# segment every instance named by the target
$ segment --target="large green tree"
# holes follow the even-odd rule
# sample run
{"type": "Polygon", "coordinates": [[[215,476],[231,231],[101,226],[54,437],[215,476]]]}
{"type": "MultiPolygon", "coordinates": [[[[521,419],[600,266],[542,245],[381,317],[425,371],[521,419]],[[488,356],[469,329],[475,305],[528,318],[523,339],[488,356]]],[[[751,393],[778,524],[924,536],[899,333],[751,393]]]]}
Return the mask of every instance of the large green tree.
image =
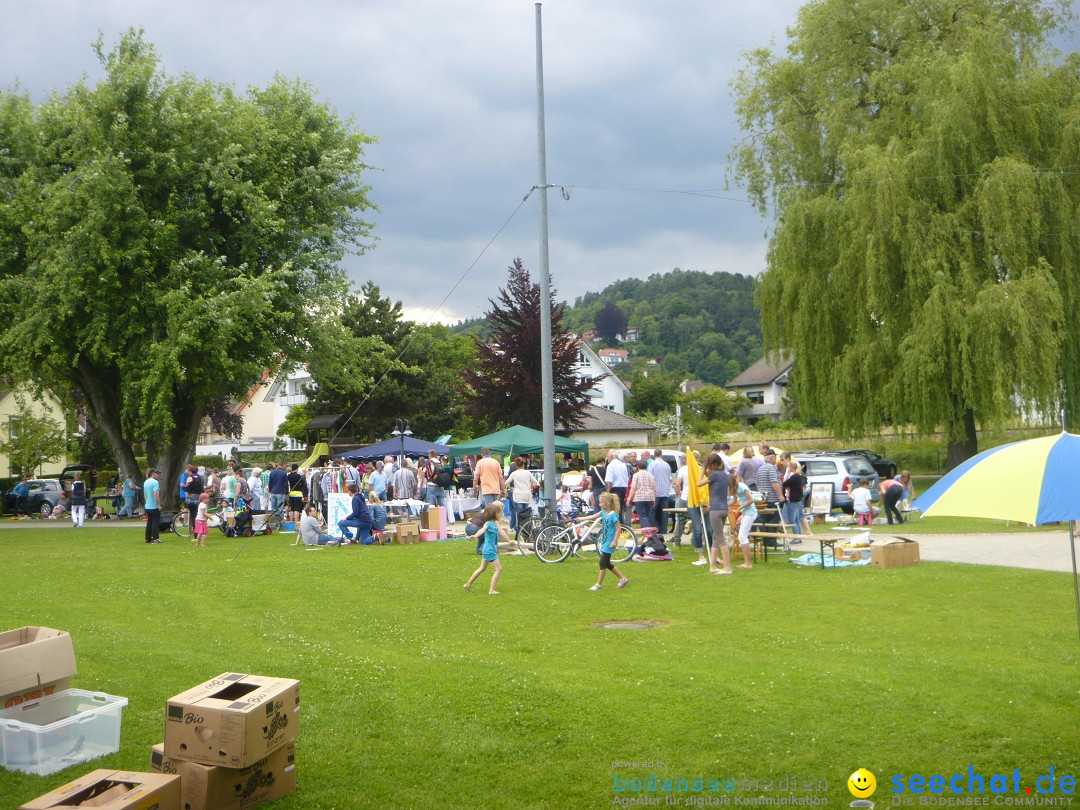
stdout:
{"type": "Polygon", "coordinates": [[[812,0],[801,9],[785,55],[755,50],[733,84],[746,139],[732,154],[736,172],[762,210],[774,203],[776,220],[759,298],[768,346],[795,349],[794,384],[801,409],[844,434],[868,432],[885,423],[913,423],[922,431],[945,429],[952,465],[975,452],[976,426],[998,422],[1022,401],[1050,413],[1063,402],[1074,425],[1080,422],[1080,333],[1066,325],[1065,315],[1077,311],[1080,262],[1080,56],[1059,57],[1047,50],[1047,39],[1063,22],[1067,5],[1026,0],[812,0]]]}
{"type": "Polygon", "coordinates": [[[401,302],[384,297],[375,283],[370,281],[348,298],[338,317],[350,342],[340,347],[324,346],[321,338],[309,365],[315,386],[310,398],[309,411],[320,414],[342,413],[353,416],[352,422],[358,433],[373,441],[386,437],[398,419],[407,418],[415,436],[431,439],[455,429],[463,413],[463,405],[455,390],[461,374],[475,359],[471,340],[463,335],[452,335],[448,328],[439,324],[419,325],[403,318],[401,302]]]}
{"type": "Polygon", "coordinates": [[[108,53],[99,40],[96,49],[106,75],[95,87],[80,82],[36,105],[16,90],[0,96],[0,349],[15,375],[45,383],[59,391],[77,388],[109,440],[122,470],[135,472],[135,446],[144,446],[153,465],[161,468],[167,493],[194,444],[201,419],[222,396],[239,396],[266,369],[307,358],[312,335],[334,327],[326,317],[346,291],[346,278],[337,264],[347,249],[362,251],[371,226],[359,216],[370,206],[362,179],[364,145],[371,141],[298,81],[281,79],[245,93],[188,75],[166,76],[154,51],[139,32],[128,31],[108,53]]]}

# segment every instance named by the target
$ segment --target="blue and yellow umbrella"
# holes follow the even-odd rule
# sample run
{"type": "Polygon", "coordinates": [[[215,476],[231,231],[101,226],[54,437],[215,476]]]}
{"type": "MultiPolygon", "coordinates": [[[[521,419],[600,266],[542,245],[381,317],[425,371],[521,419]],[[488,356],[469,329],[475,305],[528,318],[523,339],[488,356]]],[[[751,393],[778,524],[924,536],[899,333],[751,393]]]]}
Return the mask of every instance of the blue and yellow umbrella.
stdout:
{"type": "Polygon", "coordinates": [[[1080,465],[1080,436],[1063,432],[1056,435],[1021,441],[995,447],[975,456],[953,469],[914,501],[913,506],[925,516],[930,515],[992,518],[1019,521],[1035,525],[1068,521],[1078,621],[1080,629],[1080,585],[1078,581],[1073,521],[1080,520],[1080,488],[1076,480],[1080,465]]]}

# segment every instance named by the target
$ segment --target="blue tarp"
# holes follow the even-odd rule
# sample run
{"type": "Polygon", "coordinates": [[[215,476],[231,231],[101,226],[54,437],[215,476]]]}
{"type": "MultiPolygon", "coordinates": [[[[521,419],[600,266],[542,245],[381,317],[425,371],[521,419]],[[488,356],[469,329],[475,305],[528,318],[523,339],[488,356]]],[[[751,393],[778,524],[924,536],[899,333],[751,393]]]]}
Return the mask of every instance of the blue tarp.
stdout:
{"type": "MultiPolygon", "coordinates": [[[[399,456],[402,452],[402,437],[395,436],[373,445],[356,449],[335,455],[335,458],[353,461],[369,461],[382,460],[386,455],[399,456]]],[[[450,447],[417,439],[410,436],[404,436],[404,455],[410,458],[426,457],[431,450],[435,450],[439,455],[448,455],[450,447]]]]}

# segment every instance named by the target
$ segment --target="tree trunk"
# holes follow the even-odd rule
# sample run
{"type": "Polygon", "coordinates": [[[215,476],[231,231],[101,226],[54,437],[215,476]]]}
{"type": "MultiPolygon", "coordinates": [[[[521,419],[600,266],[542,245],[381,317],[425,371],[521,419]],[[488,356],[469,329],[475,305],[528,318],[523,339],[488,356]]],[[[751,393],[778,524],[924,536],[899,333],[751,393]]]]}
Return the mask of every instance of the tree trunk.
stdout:
{"type": "Polygon", "coordinates": [[[161,490],[161,502],[163,506],[184,505],[179,503],[179,479],[184,468],[191,458],[207,403],[192,402],[178,394],[176,398],[176,408],[174,412],[174,427],[163,443],[156,457],[156,465],[160,472],[161,490]]]}
{"type": "Polygon", "coordinates": [[[949,429],[947,450],[946,471],[951,470],[978,453],[977,442],[976,425],[973,410],[969,408],[964,412],[963,421],[963,428],[964,438],[958,441],[953,438],[953,432],[949,429]]]}
{"type": "Polygon", "coordinates": [[[138,469],[131,442],[126,440],[118,420],[119,403],[114,401],[109,388],[102,380],[97,370],[86,359],[80,360],[75,382],[88,396],[88,404],[95,420],[104,432],[112,448],[118,464],[118,476],[131,475],[140,485],[144,478],[145,470],[138,469]]]}

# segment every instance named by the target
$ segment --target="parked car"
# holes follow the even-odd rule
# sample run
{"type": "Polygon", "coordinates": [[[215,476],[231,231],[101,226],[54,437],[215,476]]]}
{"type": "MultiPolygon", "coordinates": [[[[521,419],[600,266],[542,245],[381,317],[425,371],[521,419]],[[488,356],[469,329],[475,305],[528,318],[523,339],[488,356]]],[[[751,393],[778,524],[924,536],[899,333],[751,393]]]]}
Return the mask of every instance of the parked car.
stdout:
{"type": "Polygon", "coordinates": [[[883,478],[894,478],[897,473],[897,466],[895,462],[884,457],[868,449],[855,449],[836,451],[840,454],[847,455],[856,455],[861,456],[867,460],[878,474],[883,478]]]}
{"type": "Polygon", "coordinates": [[[460,459],[456,459],[454,468],[455,484],[458,488],[463,490],[472,488],[473,484],[473,471],[470,464],[460,459]]]}
{"type": "Polygon", "coordinates": [[[811,486],[816,483],[826,482],[832,485],[832,507],[840,509],[850,515],[853,511],[853,504],[848,489],[862,478],[868,479],[873,502],[881,500],[878,485],[880,478],[867,459],[860,455],[811,451],[792,453],[793,458],[802,466],[803,474],[807,481],[806,504],[809,508],[811,486]]]}
{"type": "Polygon", "coordinates": [[[3,509],[9,514],[17,514],[21,512],[32,513],[39,513],[43,515],[51,514],[54,507],[64,499],[64,493],[60,479],[33,479],[28,482],[29,491],[23,508],[19,510],[18,498],[9,490],[2,495],[3,509]]]}
{"type": "Polygon", "coordinates": [[[84,481],[89,485],[89,472],[93,466],[89,464],[78,464],[65,466],[58,477],[58,479],[65,491],[70,491],[72,482],[76,473],[81,473],[84,481]]]}

